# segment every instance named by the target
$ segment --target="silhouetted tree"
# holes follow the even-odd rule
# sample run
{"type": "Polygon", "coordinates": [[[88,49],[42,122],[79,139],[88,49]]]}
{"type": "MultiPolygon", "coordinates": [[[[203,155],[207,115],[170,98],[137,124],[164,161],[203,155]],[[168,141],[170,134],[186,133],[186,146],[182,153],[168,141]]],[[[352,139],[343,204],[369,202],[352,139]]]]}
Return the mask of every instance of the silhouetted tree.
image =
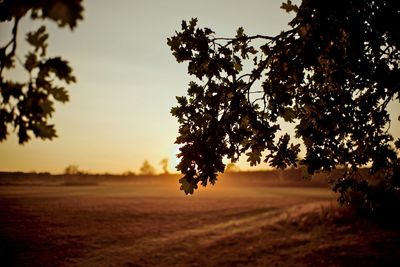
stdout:
{"type": "Polygon", "coordinates": [[[294,18],[289,24],[290,28],[275,36],[245,34],[243,28],[239,28],[234,38],[219,38],[210,28],[198,28],[196,19],[182,22],[182,30],[167,40],[177,62],[188,62],[188,73],[199,79],[190,83],[187,97],[177,97],[178,105],[170,112],[179,119],[180,127],[176,143],[181,145],[179,156],[181,160],[177,167],[185,176],[179,181],[185,193],[193,193],[199,182],[205,186],[208,182],[215,184],[217,174],[225,170],[224,156],[235,162],[245,153],[251,165],[256,165],[263,161],[274,167],[283,168],[297,165],[301,145],[292,143],[290,135],[281,131],[280,124],[284,121],[295,124],[295,137],[302,140],[305,146],[305,158],[299,161],[306,166],[310,174],[319,171],[330,171],[340,166],[347,167],[344,176],[337,180],[334,189],[341,193],[340,202],[350,201],[348,192],[353,191],[363,192],[366,205],[374,206],[372,185],[363,177],[359,177],[359,168],[369,166],[371,174],[381,174],[384,193],[395,192],[399,185],[398,167],[399,163],[395,147],[400,148],[400,141],[395,142],[389,132],[390,120],[387,108],[389,102],[400,98],[400,27],[400,1],[395,0],[379,1],[351,0],[330,1],[304,0],[299,7],[288,1],[281,6],[288,12],[294,12],[294,18]]]}
{"type": "Polygon", "coordinates": [[[64,174],[69,175],[76,175],[81,174],[81,171],[80,171],[78,166],[76,165],[70,165],[66,167],[64,171],[64,174]]]}
{"type": "MultiPolygon", "coordinates": [[[[69,26],[71,30],[76,27],[78,20],[82,19],[83,8],[80,0],[61,0],[53,1],[47,0],[37,1],[15,0],[2,0],[0,4],[0,22],[13,24],[10,38],[6,44],[0,48],[0,142],[7,138],[9,128],[17,129],[19,144],[27,142],[33,134],[36,138],[51,139],[57,135],[53,124],[49,124],[48,120],[54,111],[53,102],[58,101],[63,103],[69,101],[69,96],[63,85],[72,83],[76,81],[68,62],[59,57],[47,57],[48,40],[49,36],[44,25],[35,31],[28,32],[25,39],[32,49],[22,58],[17,56],[17,46],[19,23],[23,17],[28,16],[33,20],[52,20],[60,27],[69,26]],[[16,67],[16,63],[20,64],[27,72],[27,81],[23,82],[7,78],[12,70],[16,67]]],[[[6,41],[4,35],[1,41],[6,41]]]]}
{"type": "Polygon", "coordinates": [[[169,174],[169,170],[168,172],[169,166],[169,162],[168,158],[165,158],[160,161],[160,165],[162,166],[163,174],[169,174]]]}
{"type": "Polygon", "coordinates": [[[127,176],[135,176],[136,175],[135,172],[129,170],[124,172],[123,171],[122,175],[127,176]]]}
{"type": "Polygon", "coordinates": [[[155,173],[155,168],[146,160],[145,160],[140,168],[140,174],[143,175],[154,175],[155,173]]]}
{"type": "Polygon", "coordinates": [[[225,168],[225,172],[239,172],[240,170],[239,168],[235,163],[231,162],[227,164],[225,168]]]}

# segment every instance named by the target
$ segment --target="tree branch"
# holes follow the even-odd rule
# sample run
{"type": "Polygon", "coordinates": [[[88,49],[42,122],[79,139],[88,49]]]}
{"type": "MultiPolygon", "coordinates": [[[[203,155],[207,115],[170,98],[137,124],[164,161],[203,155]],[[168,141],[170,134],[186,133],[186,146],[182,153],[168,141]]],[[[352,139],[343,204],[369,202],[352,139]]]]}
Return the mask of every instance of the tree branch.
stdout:
{"type": "MultiPolygon", "coordinates": [[[[4,51],[4,59],[8,57],[12,58],[15,54],[15,53],[17,46],[17,41],[18,25],[21,17],[15,17],[14,25],[12,31],[12,38],[4,47],[0,49],[4,51]],[[12,45],[12,49],[11,49],[10,53],[6,54],[6,52],[7,48],[11,45],[12,45]]],[[[7,60],[3,60],[0,64],[1,64],[0,69],[0,78],[2,77],[2,73],[5,67],[6,61],[7,60]]]]}
{"type": "Polygon", "coordinates": [[[282,35],[289,35],[297,32],[297,27],[289,30],[285,31],[280,34],[275,36],[271,36],[261,35],[260,34],[251,36],[243,36],[238,38],[236,37],[231,38],[225,37],[221,37],[210,39],[211,42],[220,41],[227,41],[229,42],[225,45],[229,45],[231,44],[235,41],[248,41],[256,39],[263,39],[271,41],[275,41],[279,39],[282,35]]]}

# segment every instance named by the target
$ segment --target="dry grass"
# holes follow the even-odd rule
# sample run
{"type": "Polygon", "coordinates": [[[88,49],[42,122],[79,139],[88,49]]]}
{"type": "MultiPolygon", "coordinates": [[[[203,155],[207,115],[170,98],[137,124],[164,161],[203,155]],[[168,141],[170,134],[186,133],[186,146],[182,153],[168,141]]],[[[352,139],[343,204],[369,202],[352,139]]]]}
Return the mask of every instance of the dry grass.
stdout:
{"type": "Polygon", "coordinates": [[[335,206],[333,197],[329,190],[322,188],[269,187],[258,185],[254,187],[218,186],[201,190],[194,196],[186,197],[173,185],[155,182],[145,183],[105,183],[93,186],[0,186],[0,248],[2,266],[344,266],[351,265],[374,266],[393,266],[399,263],[400,234],[395,231],[384,230],[375,225],[354,218],[349,214],[345,214],[335,206]]]}

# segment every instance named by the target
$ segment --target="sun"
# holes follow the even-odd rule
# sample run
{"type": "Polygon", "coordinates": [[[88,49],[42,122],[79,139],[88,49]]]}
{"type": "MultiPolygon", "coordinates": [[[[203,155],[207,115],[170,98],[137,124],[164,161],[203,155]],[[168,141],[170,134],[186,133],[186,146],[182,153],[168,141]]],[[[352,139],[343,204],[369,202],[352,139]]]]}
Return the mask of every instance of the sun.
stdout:
{"type": "Polygon", "coordinates": [[[179,147],[180,149],[181,145],[174,144],[171,148],[170,151],[170,155],[169,160],[170,158],[169,165],[170,171],[174,173],[177,172],[176,166],[179,164],[180,160],[177,156],[180,152],[179,147]]]}

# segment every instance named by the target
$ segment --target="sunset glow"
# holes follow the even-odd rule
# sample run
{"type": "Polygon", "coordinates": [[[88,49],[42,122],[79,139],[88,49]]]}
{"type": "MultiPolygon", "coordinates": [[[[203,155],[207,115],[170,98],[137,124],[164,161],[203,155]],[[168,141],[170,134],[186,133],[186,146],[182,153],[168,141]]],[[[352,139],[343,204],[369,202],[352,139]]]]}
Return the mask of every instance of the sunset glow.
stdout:
{"type": "MultiPolygon", "coordinates": [[[[159,161],[164,158],[169,158],[172,172],[173,164],[177,163],[174,143],[178,128],[178,124],[168,111],[176,104],[175,96],[185,95],[189,79],[184,66],[176,63],[166,43],[166,39],[179,29],[182,20],[197,16],[202,26],[212,26],[219,35],[232,36],[238,27],[242,26],[250,33],[276,33],[284,28],[291,16],[279,11],[280,1],[254,1],[255,10],[238,1],[170,1],[166,2],[152,1],[84,1],[84,19],[73,32],[65,29],[59,29],[51,23],[46,24],[50,33],[49,48],[48,54],[52,56],[61,55],[70,62],[78,83],[68,87],[70,101],[63,105],[57,103],[55,115],[52,121],[56,126],[58,137],[52,141],[33,140],[23,146],[19,146],[14,133],[9,136],[8,140],[0,145],[0,171],[49,171],[55,173],[61,173],[67,165],[74,164],[87,171],[119,173],[126,171],[138,171],[143,161],[147,160],[160,171],[159,161]]],[[[23,34],[39,25],[26,18],[21,23],[19,52],[22,56],[26,50],[23,34]]],[[[4,41],[9,34],[10,25],[1,25],[0,34],[4,41]]],[[[22,72],[16,72],[17,77],[26,74],[22,72]]]]}
{"type": "Polygon", "coordinates": [[[0,0],[0,230],[1,266],[252,266],[363,266],[400,266],[400,31],[396,22],[400,21],[400,2],[393,0],[382,1],[218,0],[133,0],[52,0],[40,1],[0,0]]]}
{"type": "MultiPolygon", "coordinates": [[[[8,140],[0,144],[0,171],[49,171],[53,173],[61,173],[69,164],[75,164],[86,171],[120,173],[127,171],[138,171],[143,161],[147,160],[160,171],[159,161],[164,158],[169,158],[171,171],[174,172],[176,148],[174,144],[179,125],[170,113],[170,108],[176,105],[175,96],[185,95],[188,83],[192,78],[188,76],[185,64],[176,63],[166,43],[167,38],[180,28],[181,20],[197,17],[201,26],[211,26],[219,36],[233,36],[237,28],[242,26],[248,34],[276,34],[285,29],[292,15],[279,10],[282,0],[266,1],[258,0],[252,2],[251,6],[241,1],[133,1],[100,1],[86,0],[84,4],[84,19],[73,32],[65,29],[59,29],[53,24],[47,24],[50,35],[48,54],[52,56],[62,55],[72,65],[78,83],[68,87],[70,101],[63,105],[57,104],[53,120],[59,137],[52,141],[33,140],[23,146],[19,146],[14,132],[9,136],[8,140]]],[[[26,51],[23,34],[39,25],[26,18],[21,23],[19,54],[23,55],[26,51]]],[[[0,25],[1,40],[6,40],[9,35],[10,25],[0,25]]],[[[242,170],[248,168],[245,158],[239,164],[242,170]]],[[[26,73],[17,72],[13,74],[19,77],[26,73]]],[[[399,125],[391,125],[397,130],[399,125]]]]}

